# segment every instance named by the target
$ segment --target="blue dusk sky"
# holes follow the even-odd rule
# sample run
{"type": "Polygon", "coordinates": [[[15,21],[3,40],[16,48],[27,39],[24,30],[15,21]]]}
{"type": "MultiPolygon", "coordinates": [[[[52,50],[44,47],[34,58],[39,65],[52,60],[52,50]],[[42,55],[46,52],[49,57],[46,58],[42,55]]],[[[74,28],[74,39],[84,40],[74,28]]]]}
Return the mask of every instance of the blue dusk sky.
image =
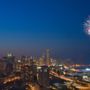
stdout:
{"type": "Polygon", "coordinates": [[[89,35],[85,34],[83,26],[83,24],[87,18],[90,14],[90,0],[1,0],[0,3],[0,54],[1,56],[8,52],[9,51],[13,52],[16,56],[19,55],[41,55],[44,50],[48,48],[52,51],[51,52],[52,57],[65,58],[65,59],[68,58],[72,59],[74,61],[86,63],[90,63],[90,39],[89,35]]]}

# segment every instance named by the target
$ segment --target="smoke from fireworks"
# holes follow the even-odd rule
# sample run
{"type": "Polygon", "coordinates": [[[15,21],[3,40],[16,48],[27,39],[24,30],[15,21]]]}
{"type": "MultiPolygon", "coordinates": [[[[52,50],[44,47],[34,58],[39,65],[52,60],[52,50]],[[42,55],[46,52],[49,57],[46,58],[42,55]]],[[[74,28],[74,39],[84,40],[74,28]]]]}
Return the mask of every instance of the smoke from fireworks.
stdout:
{"type": "Polygon", "coordinates": [[[90,16],[89,16],[84,24],[84,29],[86,33],[86,34],[90,35],[90,16]]]}

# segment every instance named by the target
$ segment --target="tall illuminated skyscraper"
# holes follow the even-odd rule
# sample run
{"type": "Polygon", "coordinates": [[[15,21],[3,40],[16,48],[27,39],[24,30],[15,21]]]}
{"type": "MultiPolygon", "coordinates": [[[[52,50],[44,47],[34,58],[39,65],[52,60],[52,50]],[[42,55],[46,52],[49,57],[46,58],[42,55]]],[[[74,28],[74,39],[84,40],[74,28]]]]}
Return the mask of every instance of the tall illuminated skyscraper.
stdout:
{"type": "Polygon", "coordinates": [[[50,50],[48,48],[46,51],[46,63],[47,65],[51,65],[50,54],[50,50]]]}
{"type": "Polygon", "coordinates": [[[3,58],[6,64],[6,68],[5,69],[7,75],[8,73],[8,75],[14,72],[15,66],[15,58],[12,53],[9,53],[3,58]]]}

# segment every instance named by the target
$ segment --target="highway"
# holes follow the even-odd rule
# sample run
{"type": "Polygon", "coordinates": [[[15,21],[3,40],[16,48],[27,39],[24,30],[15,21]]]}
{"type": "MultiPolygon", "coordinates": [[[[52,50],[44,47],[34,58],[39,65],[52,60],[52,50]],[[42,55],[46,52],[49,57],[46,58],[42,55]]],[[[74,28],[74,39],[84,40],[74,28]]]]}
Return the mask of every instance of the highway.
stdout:
{"type": "Polygon", "coordinates": [[[66,80],[65,81],[69,82],[68,86],[69,85],[69,87],[73,87],[74,89],[78,89],[78,90],[90,90],[90,83],[83,82],[78,80],[78,79],[77,82],[76,81],[74,81],[74,79],[70,79],[70,78],[65,77],[64,75],[59,75],[56,72],[53,71],[50,71],[50,74],[60,79],[66,80]],[[84,85],[85,83],[86,85],[84,85]],[[70,85],[69,84],[70,84],[70,85]],[[83,84],[83,85],[82,84],[83,84]]]}
{"type": "Polygon", "coordinates": [[[73,80],[64,76],[65,75],[59,75],[55,72],[54,71],[50,71],[50,74],[53,75],[58,78],[62,79],[66,81],[73,82],[73,80]]]}

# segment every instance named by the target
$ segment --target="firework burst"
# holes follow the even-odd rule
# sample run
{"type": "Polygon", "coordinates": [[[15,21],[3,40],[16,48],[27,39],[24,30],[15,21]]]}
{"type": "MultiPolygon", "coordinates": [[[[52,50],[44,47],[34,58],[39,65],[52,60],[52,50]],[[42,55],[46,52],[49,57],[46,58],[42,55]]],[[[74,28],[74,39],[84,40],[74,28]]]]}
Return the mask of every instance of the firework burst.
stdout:
{"type": "Polygon", "coordinates": [[[86,34],[90,35],[90,15],[85,22],[84,25],[84,29],[86,33],[86,34]]]}

